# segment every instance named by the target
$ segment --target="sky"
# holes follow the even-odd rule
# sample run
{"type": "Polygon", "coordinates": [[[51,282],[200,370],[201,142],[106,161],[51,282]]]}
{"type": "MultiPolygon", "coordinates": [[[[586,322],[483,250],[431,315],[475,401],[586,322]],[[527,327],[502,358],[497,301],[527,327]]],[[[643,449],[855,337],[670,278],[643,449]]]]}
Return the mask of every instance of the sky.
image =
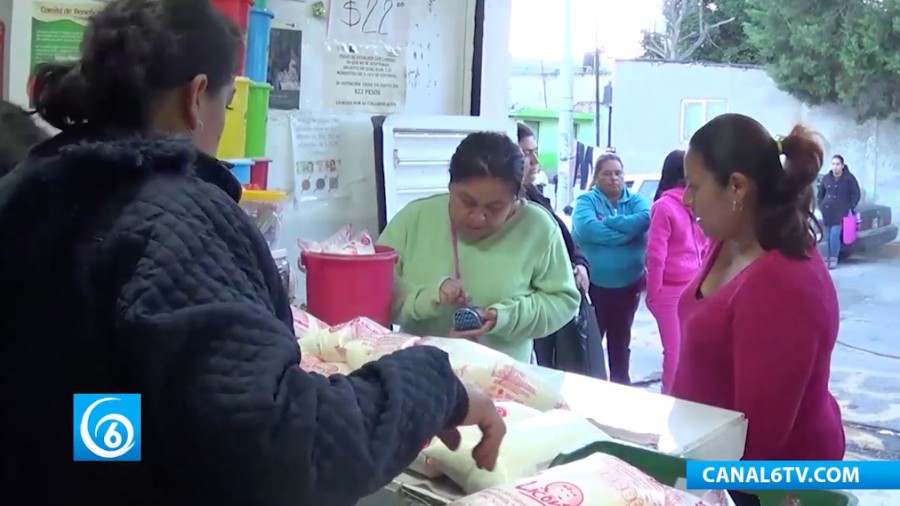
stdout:
{"type": "MultiPolygon", "coordinates": [[[[610,58],[632,58],[641,55],[640,44],[641,30],[653,28],[660,17],[661,0],[572,0],[572,36],[573,54],[579,62],[584,53],[594,50],[595,44],[595,26],[599,45],[610,58]]],[[[514,58],[540,59],[552,61],[561,59],[564,44],[563,11],[561,0],[512,0],[512,17],[510,29],[510,50],[514,58]]]]}

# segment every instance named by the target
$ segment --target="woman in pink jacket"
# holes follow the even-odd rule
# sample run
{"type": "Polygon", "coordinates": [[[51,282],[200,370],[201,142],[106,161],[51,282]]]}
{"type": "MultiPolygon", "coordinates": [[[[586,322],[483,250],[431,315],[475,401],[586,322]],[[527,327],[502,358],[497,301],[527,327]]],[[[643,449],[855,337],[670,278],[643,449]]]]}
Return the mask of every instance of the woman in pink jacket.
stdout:
{"type": "Polygon", "coordinates": [[[671,386],[678,360],[678,352],[680,344],[680,331],[677,313],[677,302],[683,290],[698,271],[707,250],[708,242],[696,222],[690,210],[682,202],[684,191],[684,151],[677,150],[670,153],[664,161],[659,186],[652,206],[646,259],[647,281],[646,305],[657,322],[663,348],[662,392],[667,393],[671,386]]]}

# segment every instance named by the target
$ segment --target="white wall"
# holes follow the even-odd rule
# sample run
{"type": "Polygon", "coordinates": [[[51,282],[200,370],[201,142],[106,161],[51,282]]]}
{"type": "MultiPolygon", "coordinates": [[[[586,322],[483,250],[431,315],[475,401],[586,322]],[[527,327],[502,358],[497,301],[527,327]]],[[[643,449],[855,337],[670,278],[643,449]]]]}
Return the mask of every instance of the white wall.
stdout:
{"type": "Polygon", "coordinates": [[[826,158],[823,170],[827,167],[833,154],[841,154],[859,181],[868,198],[892,207],[895,216],[900,215],[900,126],[895,120],[856,122],[853,112],[842,106],[806,106],[792,96],[780,90],[763,69],[721,65],[672,63],[643,61],[619,61],[614,71],[613,143],[629,170],[637,172],[656,172],[660,170],[663,159],[669,151],[680,147],[681,103],[683,99],[726,99],[729,111],[745,114],[758,120],[774,135],[786,135],[792,126],[800,121],[820,133],[825,139],[826,158]]]}
{"type": "MultiPolygon", "coordinates": [[[[428,115],[468,115],[470,110],[474,32],[474,0],[412,0],[410,18],[412,24],[406,53],[407,69],[407,114],[428,115]]],[[[377,214],[374,152],[371,113],[363,112],[339,115],[340,128],[341,184],[345,191],[338,197],[326,200],[299,202],[286,210],[279,247],[287,247],[293,264],[298,252],[296,239],[317,240],[326,237],[348,222],[377,232],[377,214]]],[[[293,184],[293,155],[290,134],[290,116],[300,114],[330,114],[322,108],[322,69],[326,46],[326,21],[311,16],[311,1],[269,0],[268,7],[276,16],[273,27],[288,25],[303,32],[300,109],[293,111],[270,111],[267,154],[273,161],[270,170],[269,187],[291,191],[293,184]]],[[[510,0],[486,0],[484,31],[485,36],[481,104],[482,116],[506,118],[508,110],[509,54],[508,49],[510,0]]],[[[9,79],[11,100],[27,104],[26,84],[29,72],[32,0],[15,0],[12,18],[9,79]]],[[[76,3],[80,0],[57,0],[76,3]]]]}

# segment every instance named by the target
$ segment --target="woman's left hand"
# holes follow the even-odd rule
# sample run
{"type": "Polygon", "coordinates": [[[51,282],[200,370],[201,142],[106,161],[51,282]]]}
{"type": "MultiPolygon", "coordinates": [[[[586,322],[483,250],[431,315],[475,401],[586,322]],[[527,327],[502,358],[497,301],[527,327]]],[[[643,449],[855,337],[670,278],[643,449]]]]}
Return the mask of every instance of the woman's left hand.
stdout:
{"type": "Polygon", "coordinates": [[[448,337],[454,338],[474,340],[485,334],[493,329],[497,322],[497,312],[493,309],[488,309],[484,310],[479,310],[484,323],[480,328],[476,329],[463,331],[457,330],[451,330],[448,337]]]}
{"type": "Polygon", "coordinates": [[[580,265],[575,265],[573,272],[574,273],[575,281],[577,286],[581,291],[586,293],[589,289],[589,280],[588,273],[585,267],[579,264],[580,265]]]}

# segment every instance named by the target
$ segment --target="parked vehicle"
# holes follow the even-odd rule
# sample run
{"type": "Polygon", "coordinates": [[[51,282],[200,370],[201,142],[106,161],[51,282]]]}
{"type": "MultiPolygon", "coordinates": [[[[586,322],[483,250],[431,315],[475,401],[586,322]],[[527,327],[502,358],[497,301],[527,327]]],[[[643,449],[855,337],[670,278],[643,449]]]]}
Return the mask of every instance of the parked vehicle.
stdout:
{"type": "MultiPolygon", "coordinates": [[[[872,252],[877,251],[886,244],[895,240],[898,236],[898,226],[892,223],[892,211],[890,207],[867,201],[863,191],[863,197],[856,210],[857,216],[857,238],[852,244],[842,246],[839,257],[841,259],[845,259],[854,254],[862,252],[872,252]]],[[[818,247],[823,256],[827,256],[827,242],[821,236],[818,247]]],[[[817,204],[814,213],[820,227],[822,226],[822,217],[817,204]]],[[[822,176],[818,177],[815,184],[817,189],[822,176]]]]}

